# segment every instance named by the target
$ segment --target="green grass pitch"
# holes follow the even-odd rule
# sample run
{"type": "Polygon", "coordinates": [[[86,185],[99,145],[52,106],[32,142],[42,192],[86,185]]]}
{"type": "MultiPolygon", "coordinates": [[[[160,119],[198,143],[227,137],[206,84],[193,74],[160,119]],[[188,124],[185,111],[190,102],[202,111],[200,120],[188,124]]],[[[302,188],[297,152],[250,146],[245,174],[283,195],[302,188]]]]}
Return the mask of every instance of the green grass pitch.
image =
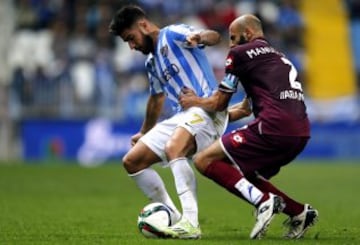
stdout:
{"type": "MultiPolygon", "coordinates": [[[[254,223],[253,208],[204,177],[198,174],[199,217],[203,234],[202,240],[193,241],[154,239],[146,239],[138,231],[136,225],[137,216],[140,210],[148,201],[127,175],[120,164],[109,164],[94,168],[83,168],[75,164],[0,164],[0,244],[107,244],[208,244],[336,244],[360,244],[360,177],[360,164],[348,161],[340,162],[314,162],[297,161],[282,169],[279,175],[272,181],[290,195],[303,202],[309,202],[320,211],[320,221],[299,241],[288,241],[281,238],[283,233],[282,221],[286,218],[283,214],[276,216],[270,226],[266,237],[258,241],[251,241],[248,237],[254,223]]],[[[170,170],[155,167],[166,181],[170,193],[178,204],[170,170]]]]}

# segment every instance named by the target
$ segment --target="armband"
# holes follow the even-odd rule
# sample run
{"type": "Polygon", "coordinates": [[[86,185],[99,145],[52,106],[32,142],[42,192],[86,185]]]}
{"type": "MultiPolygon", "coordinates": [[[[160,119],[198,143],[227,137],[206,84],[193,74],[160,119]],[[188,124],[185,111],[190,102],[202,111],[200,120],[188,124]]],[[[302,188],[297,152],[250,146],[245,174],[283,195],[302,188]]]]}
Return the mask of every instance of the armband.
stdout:
{"type": "Polygon", "coordinates": [[[228,73],[229,74],[226,74],[222,81],[220,83],[219,90],[221,90],[225,92],[236,92],[236,91],[239,81],[238,77],[232,74],[228,73]]]}

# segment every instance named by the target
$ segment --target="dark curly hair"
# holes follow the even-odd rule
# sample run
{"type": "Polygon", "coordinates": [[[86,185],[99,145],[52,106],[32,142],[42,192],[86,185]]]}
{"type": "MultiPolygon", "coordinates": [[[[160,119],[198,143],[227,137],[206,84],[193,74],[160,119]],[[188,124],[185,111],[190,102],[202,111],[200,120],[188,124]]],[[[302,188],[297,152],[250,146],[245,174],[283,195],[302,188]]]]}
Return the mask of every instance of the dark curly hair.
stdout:
{"type": "Polygon", "coordinates": [[[125,29],[130,28],[137,20],[148,17],[142,8],[136,5],[126,5],[119,9],[115,14],[109,26],[109,32],[115,35],[120,35],[125,29]]]}

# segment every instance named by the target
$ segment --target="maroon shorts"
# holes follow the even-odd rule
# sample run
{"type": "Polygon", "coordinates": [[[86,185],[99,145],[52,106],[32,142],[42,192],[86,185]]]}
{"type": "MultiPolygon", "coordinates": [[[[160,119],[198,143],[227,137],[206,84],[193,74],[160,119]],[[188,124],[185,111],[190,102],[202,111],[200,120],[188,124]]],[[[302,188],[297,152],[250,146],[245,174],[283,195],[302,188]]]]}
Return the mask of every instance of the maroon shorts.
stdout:
{"type": "Polygon", "coordinates": [[[279,172],[281,167],[289,163],[296,158],[298,154],[302,152],[310,137],[290,136],[262,135],[258,132],[257,124],[253,124],[246,128],[241,128],[228,133],[222,136],[221,140],[225,151],[230,161],[238,165],[245,176],[250,177],[257,173],[268,179],[275,175],[279,172]]]}

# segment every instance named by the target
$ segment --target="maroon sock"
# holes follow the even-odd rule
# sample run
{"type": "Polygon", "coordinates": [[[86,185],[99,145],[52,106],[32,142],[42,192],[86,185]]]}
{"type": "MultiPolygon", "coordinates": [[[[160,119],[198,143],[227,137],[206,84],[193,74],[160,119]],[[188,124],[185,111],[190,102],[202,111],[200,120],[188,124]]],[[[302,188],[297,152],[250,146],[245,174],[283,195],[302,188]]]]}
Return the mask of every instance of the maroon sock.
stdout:
{"type": "Polygon", "coordinates": [[[282,197],[286,205],[285,209],[282,212],[290,216],[294,216],[299,214],[303,211],[304,207],[304,204],[302,204],[294,200],[278,189],[268,181],[265,179],[261,177],[257,176],[258,177],[251,178],[249,181],[253,183],[257,188],[264,192],[270,192],[277,195],[282,197]]]}
{"type": "Polygon", "coordinates": [[[234,187],[237,182],[243,177],[242,173],[240,171],[229,164],[220,160],[212,162],[212,163],[208,166],[204,172],[205,176],[211,179],[218,184],[237,196],[248,202],[243,196],[240,191],[239,191],[234,187]]]}
{"type": "MultiPolygon", "coordinates": [[[[269,199],[270,196],[268,192],[263,192],[265,191],[261,190],[263,193],[263,195],[259,202],[256,206],[257,207],[263,202],[269,199]]],[[[261,189],[259,188],[258,188],[259,190],[261,189]]]]}

